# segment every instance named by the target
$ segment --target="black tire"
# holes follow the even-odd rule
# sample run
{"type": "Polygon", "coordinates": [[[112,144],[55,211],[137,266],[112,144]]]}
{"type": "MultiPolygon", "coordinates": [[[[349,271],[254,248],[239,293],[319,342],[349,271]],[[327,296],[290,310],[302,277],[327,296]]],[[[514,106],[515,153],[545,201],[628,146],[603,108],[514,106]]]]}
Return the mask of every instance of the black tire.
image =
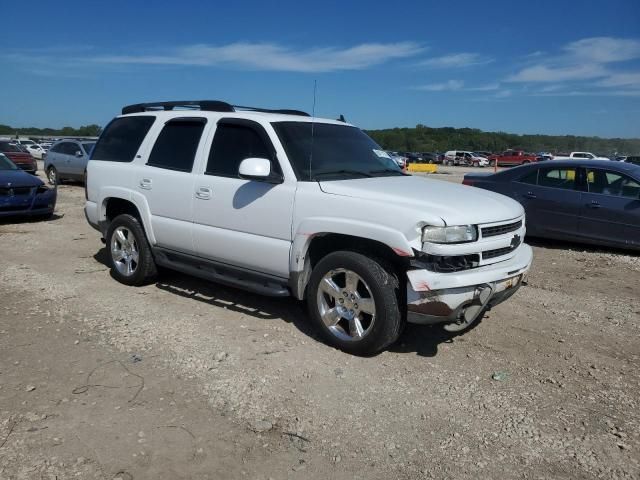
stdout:
{"type": "Polygon", "coordinates": [[[58,185],[62,184],[62,179],[61,179],[57,170],[54,166],[49,166],[47,169],[46,173],[47,177],[48,180],[51,185],[58,185]]]}
{"type": "Polygon", "coordinates": [[[350,251],[338,251],[329,254],[320,260],[313,270],[307,287],[306,298],[310,317],[325,341],[329,344],[348,353],[356,355],[373,355],[383,350],[395,342],[401,334],[405,322],[402,312],[402,299],[398,274],[383,261],[350,251]],[[355,273],[365,282],[370,291],[375,307],[375,319],[361,339],[343,340],[334,334],[325,324],[322,319],[318,302],[318,291],[321,281],[326,274],[337,269],[346,269],[355,273]]]}
{"type": "Polygon", "coordinates": [[[133,286],[142,286],[153,282],[157,276],[157,269],[142,225],[137,218],[129,214],[121,214],[114,218],[108,229],[106,237],[106,245],[108,253],[109,264],[112,276],[121,283],[133,286]],[[118,268],[112,247],[114,239],[114,235],[121,226],[133,235],[132,241],[135,241],[138,257],[135,268],[130,275],[123,274],[118,268]]]}

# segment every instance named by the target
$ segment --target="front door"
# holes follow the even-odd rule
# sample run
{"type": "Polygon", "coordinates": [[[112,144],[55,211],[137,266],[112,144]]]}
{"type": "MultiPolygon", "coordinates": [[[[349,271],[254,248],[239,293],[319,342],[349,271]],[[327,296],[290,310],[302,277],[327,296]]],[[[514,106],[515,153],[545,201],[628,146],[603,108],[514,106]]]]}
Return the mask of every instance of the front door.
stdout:
{"type": "Polygon", "coordinates": [[[270,274],[283,278],[288,278],[293,206],[297,182],[292,178],[283,178],[281,183],[270,183],[238,178],[240,161],[251,157],[266,158],[271,161],[272,171],[282,175],[282,171],[269,136],[261,125],[252,121],[236,119],[221,119],[217,125],[205,170],[196,177],[194,208],[194,243],[199,256],[238,267],[270,274]]]}

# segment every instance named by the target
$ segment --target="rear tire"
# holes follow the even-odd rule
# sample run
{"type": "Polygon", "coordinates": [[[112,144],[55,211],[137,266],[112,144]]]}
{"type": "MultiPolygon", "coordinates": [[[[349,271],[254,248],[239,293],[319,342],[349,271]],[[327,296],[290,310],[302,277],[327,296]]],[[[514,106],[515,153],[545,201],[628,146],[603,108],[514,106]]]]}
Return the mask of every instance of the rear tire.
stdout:
{"type": "Polygon", "coordinates": [[[121,283],[133,286],[142,286],[153,282],[157,275],[157,269],[143,227],[137,218],[128,214],[121,214],[114,218],[108,229],[106,237],[106,243],[109,254],[109,265],[111,269],[112,276],[121,283]]]}
{"type": "Polygon", "coordinates": [[[352,251],[337,251],[329,254],[320,260],[313,270],[307,288],[306,297],[310,317],[325,341],[329,344],[348,353],[356,355],[373,355],[393,344],[401,334],[404,323],[398,275],[391,267],[386,266],[384,262],[352,251]]]}
{"type": "Polygon", "coordinates": [[[59,185],[63,183],[59,176],[57,169],[53,166],[49,166],[46,173],[47,174],[47,178],[50,184],[56,186],[54,185],[59,185]]]}

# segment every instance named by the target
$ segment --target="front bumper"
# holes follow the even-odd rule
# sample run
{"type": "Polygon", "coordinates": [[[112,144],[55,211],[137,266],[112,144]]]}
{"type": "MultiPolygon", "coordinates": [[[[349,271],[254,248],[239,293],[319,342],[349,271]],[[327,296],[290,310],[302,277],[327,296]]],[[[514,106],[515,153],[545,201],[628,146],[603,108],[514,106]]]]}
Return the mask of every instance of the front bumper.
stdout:
{"type": "Polygon", "coordinates": [[[533,256],[531,246],[522,243],[513,257],[508,260],[485,266],[453,273],[440,273],[422,269],[407,271],[407,322],[421,324],[449,323],[461,321],[471,322],[485,310],[505,301],[519,289],[531,265],[533,256]]]}
{"type": "Polygon", "coordinates": [[[57,193],[56,189],[50,189],[45,192],[27,196],[4,197],[0,197],[0,217],[27,216],[35,216],[51,214],[54,211],[57,199],[57,193]]]}

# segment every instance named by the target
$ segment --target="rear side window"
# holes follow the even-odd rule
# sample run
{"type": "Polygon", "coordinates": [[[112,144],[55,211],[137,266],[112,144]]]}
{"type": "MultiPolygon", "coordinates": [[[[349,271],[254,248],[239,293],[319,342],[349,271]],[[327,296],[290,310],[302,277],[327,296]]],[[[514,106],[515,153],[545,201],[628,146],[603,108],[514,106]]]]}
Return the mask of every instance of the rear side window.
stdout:
{"type": "MultiPolygon", "coordinates": [[[[254,157],[271,159],[271,155],[268,147],[259,134],[252,128],[247,126],[221,123],[223,124],[218,124],[209,157],[207,167],[205,173],[211,175],[231,177],[237,178],[240,163],[245,159],[254,157]]],[[[272,167],[276,173],[279,169],[275,162],[272,162],[272,167]]]]}
{"type": "Polygon", "coordinates": [[[587,184],[589,192],[613,196],[620,196],[630,198],[639,198],[640,192],[640,182],[617,172],[595,169],[589,169],[587,172],[587,184]]]}
{"type": "Polygon", "coordinates": [[[193,165],[196,153],[206,121],[206,119],[200,118],[180,118],[167,122],[158,137],[149,157],[147,164],[151,166],[185,172],[191,172],[193,165]]]}
{"type": "Polygon", "coordinates": [[[572,190],[575,189],[576,179],[576,168],[558,168],[556,169],[552,169],[540,170],[538,177],[538,186],[572,190]]]}
{"type": "Polygon", "coordinates": [[[97,160],[121,162],[131,162],[134,158],[142,142],[155,120],[154,116],[133,116],[116,118],[108,125],[98,141],[92,155],[92,160],[97,160]]]}

